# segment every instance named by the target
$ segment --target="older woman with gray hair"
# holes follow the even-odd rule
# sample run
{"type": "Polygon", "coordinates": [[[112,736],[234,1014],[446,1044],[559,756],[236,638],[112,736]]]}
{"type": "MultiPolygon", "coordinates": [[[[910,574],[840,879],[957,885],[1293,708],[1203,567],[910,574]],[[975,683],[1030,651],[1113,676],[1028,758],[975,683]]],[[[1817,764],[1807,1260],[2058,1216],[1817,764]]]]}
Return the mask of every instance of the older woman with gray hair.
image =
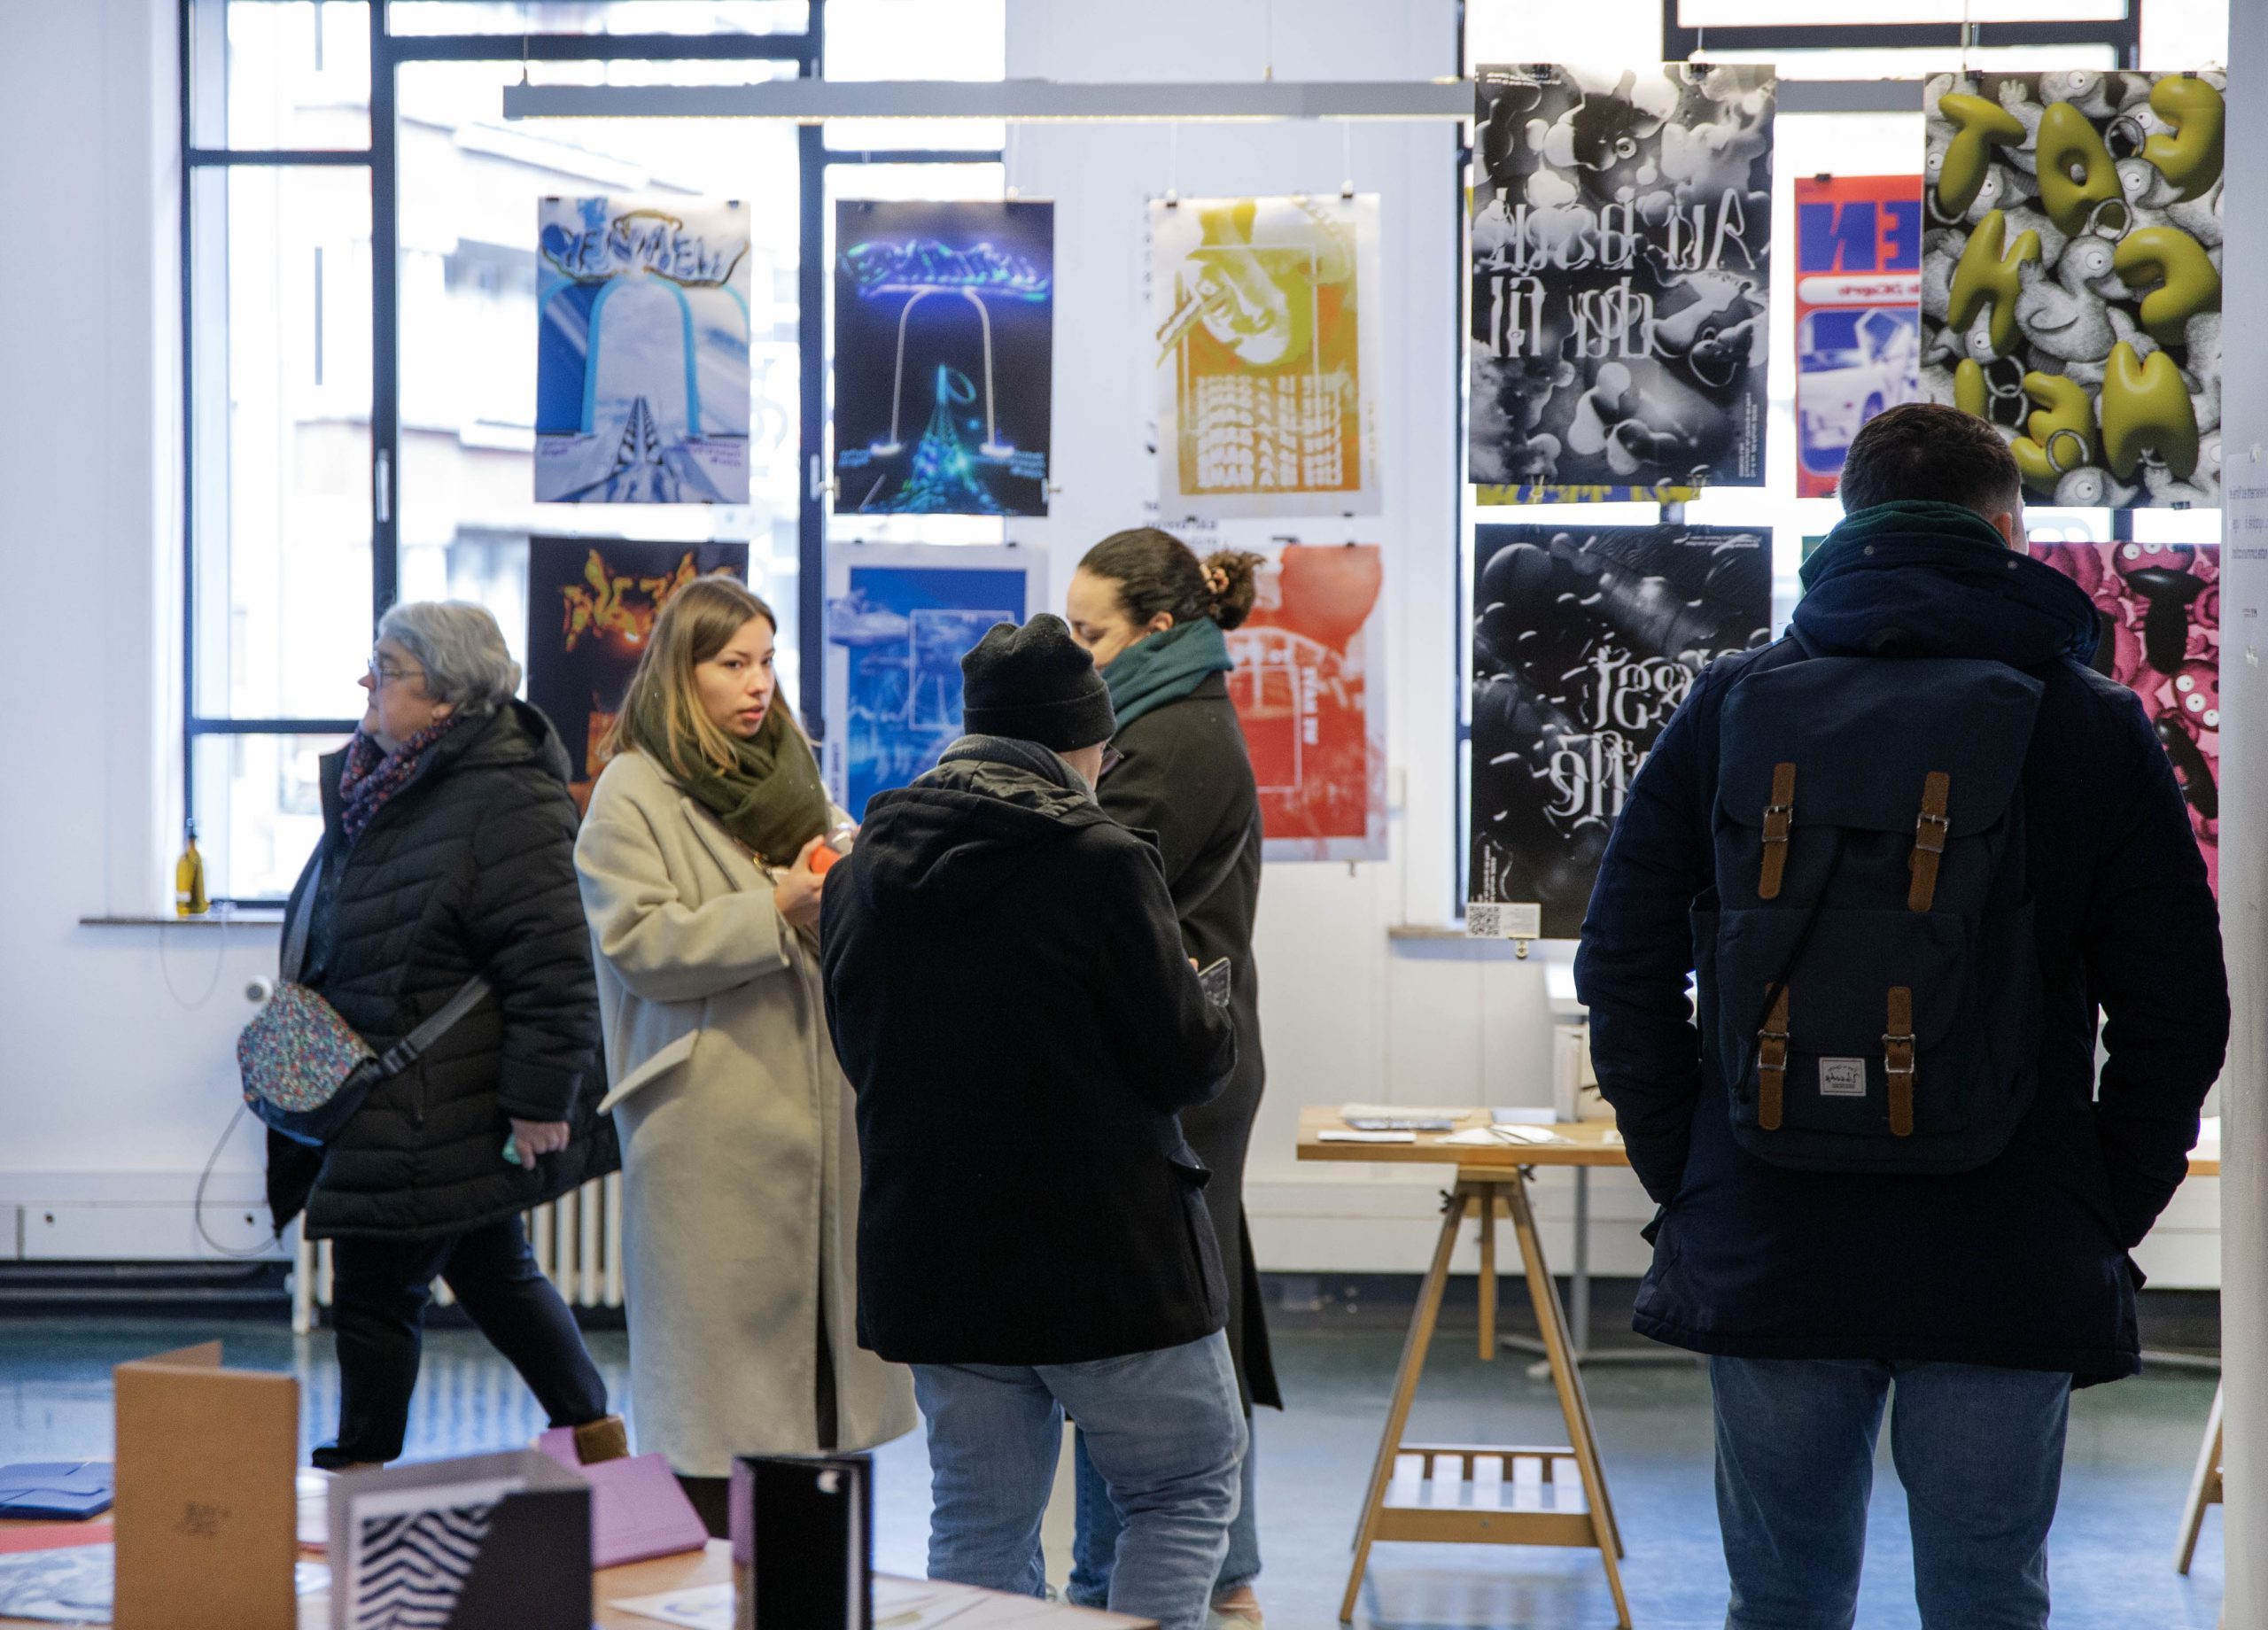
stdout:
{"type": "Polygon", "coordinates": [[[338,1434],[313,1458],[330,1469],[382,1463],[400,1456],[419,1366],[422,1317],[436,1277],[529,1384],[553,1425],[572,1427],[586,1462],[626,1453],[625,1432],[565,1304],[533,1261],[519,1215],[620,1165],[614,1129],[595,1109],[604,1090],[593,970],[573,858],[577,823],[565,750],[548,719],[515,696],[521,673],[488,611],[460,602],[412,602],[387,612],[362,680],[369,705],[352,741],[321,764],[323,836],[293,890],[286,921],[305,920],[298,966],[284,971],[319,994],[380,1054],[480,979],[486,992],[408,1068],[379,1081],[346,1126],[319,1152],[269,1134],[269,1198],[278,1230],[304,1209],[308,1236],[333,1240],[332,1308],[342,1385],[338,1434]]]}

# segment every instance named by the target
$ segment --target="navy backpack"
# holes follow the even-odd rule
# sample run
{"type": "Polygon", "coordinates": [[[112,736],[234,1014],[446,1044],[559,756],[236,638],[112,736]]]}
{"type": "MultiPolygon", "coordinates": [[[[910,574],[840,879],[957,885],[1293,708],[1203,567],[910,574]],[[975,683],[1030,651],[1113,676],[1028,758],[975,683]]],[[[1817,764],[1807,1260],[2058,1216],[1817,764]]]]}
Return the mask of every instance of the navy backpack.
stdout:
{"type": "Polygon", "coordinates": [[[1693,923],[1701,1033],[1727,1083],[1735,1138],[1747,1151],[1783,1168],[1860,1172],[1953,1173],[1981,1166],[2001,1152],[2033,1098],[2041,1028],[2041,984],[2026,871],[2022,771],[2044,687],[2020,670],[1989,660],[1815,656],[1746,674],[1731,687],[1721,714],[1713,889],[1697,904],[1693,923]]]}

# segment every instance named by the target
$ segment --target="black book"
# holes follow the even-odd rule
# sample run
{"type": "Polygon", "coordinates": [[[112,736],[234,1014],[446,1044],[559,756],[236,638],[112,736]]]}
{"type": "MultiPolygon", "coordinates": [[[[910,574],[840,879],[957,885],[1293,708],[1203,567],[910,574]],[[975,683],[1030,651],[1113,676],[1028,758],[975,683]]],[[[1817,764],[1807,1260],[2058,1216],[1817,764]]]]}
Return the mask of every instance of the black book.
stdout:
{"type": "Polygon", "coordinates": [[[872,1482],[870,1460],[862,1455],[817,1456],[742,1456],[735,1461],[730,1494],[730,1521],[741,1630],[872,1630],[872,1482]]]}

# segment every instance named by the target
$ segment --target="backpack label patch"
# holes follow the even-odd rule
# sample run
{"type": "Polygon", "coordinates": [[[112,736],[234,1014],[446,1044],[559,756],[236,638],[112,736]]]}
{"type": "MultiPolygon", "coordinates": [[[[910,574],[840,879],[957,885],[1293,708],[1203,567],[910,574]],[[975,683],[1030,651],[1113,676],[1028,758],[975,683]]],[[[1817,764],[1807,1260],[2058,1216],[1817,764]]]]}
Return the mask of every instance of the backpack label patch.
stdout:
{"type": "Polygon", "coordinates": [[[1822,1058],[1819,1064],[1819,1091],[1821,1097],[1863,1098],[1868,1094],[1866,1060],[1855,1058],[1822,1058]]]}

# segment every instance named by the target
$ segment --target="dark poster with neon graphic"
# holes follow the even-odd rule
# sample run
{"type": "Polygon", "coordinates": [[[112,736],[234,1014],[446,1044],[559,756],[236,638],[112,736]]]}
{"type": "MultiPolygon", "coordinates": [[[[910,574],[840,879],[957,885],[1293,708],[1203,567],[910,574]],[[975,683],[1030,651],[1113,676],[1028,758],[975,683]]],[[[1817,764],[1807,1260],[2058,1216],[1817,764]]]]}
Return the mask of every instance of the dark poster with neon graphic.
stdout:
{"type": "Polygon", "coordinates": [[[1822,176],[1797,178],[1796,402],[1798,433],[1798,496],[1832,496],[1850,443],[1865,423],[1888,408],[1919,400],[1922,183],[1920,176],[1822,176]]]}
{"type": "Polygon", "coordinates": [[[837,204],[835,273],[835,424],[838,508],[843,512],[1040,516],[1047,513],[1052,392],[1052,204],[1045,202],[920,202],[844,200],[837,204]]]}
{"type": "Polygon", "coordinates": [[[617,712],[656,615],[673,593],[698,577],[720,573],[746,581],[750,548],[746,542],[665,543],[537,536],[529,541],[526,696],[557,728],[571,765],[570,791],[580,809],[608,758],[599,749],[617,712]]]}
{"type": "Polygon", "coordinates": [[[1697,676],[1715,656],[1767,643],[1771,609],[1771,531],[1676,526],[1480,525],[1475,533],[1468,897],[1471,904],[1540,905],[1541,938],[1576,938],[1604,847],[1638,771],[1697,676]]]}

